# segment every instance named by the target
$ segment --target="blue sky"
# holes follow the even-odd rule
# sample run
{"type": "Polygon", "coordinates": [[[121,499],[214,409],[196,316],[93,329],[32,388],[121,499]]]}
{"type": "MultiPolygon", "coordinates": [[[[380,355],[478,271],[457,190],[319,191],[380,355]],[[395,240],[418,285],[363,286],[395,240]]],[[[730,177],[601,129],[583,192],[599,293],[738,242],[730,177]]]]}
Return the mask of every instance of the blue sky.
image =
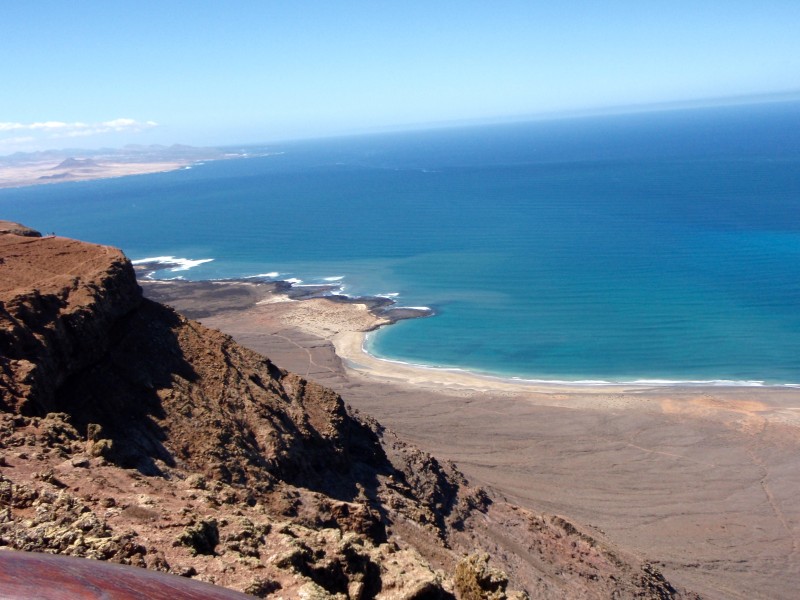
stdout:
{"type": "Polygon", "coordinates": [[[117,146],[127,143],[239,144],[423,126],[454,121],[506,119],[621,106],[800,91],[800,0],[696,0],[516,1],[285,1],[68,1],[12,0],[0,4],[0,155],[19,150],[67,147],[117,146]]]}

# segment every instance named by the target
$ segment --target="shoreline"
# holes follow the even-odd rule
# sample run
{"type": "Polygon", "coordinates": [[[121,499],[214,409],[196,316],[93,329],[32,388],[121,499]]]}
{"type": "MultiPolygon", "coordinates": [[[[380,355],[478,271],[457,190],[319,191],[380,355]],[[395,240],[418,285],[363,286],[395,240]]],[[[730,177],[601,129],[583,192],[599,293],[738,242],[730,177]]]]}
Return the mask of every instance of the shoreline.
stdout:
{"type": "Polygon", "coordinates": [[[771,383],[755,380],[672,380],[644,377],[633,380],[582,379],[578,380],[526,377],[475,371],[460,367],[449,367],[410,362],[374,354],[367,349],[368,337],[386,326],[401,320],[435,316],[435,311],[427,307],[397,307],[395,299],[384,296],[350,296],[340,293],[337,283],[300,284],[295,280],[285,280],[262,276],[211,280],[155,279],[150,276],[157,271],[184,266],[183,260],[170,257],[134,260],[135,267],[141,276],[155,285],[208,286],[259,286],[264,297],[252,302],[257,306],[270,305],[274,308],[281,303],[314,301],[317,318],[307,314],[295,324],[311,333],[327,339],[332,343],[337,354],[351,370],[362,375],[387,381],[439,388],[456,386],[472,390],[514,392],[542,392],[603,393],[636,390],[715,390],[800,390],[800,383],[771,383]],[[353,319],[323,308],[317,301],[352,307],[354,311],[364,310],[371,315],[371,321],[365,314],[353,319]]]}
{"type": "Polygon", "coordinates": [[[771,383],[755,380],[691,380],[643,379],[627,380],[585,379],[551,379],[532,377],[515,376],[476,371],[461,367],[450,367],[415,363],[374,354],[367,349],[369,337],[374,331],[344,333],[333,339],[337,352],[341,357],[351,362],[355,370],[359,370],[359,359],[367,363],[370,370],[383,370],[380,365],[387,364],[386,368],[416,370],[439,373],[444,378],[451,375],[472,381],[477,380],[504,386],[512,386],[523,390],[540,388],[552,391],[568,389],[581,392],[597,389],[603,391],[620,388],[628,389],[633,387],[650,389],[657,388],[691,388],[695,389],[712,388],[716,390],[728,388],[767,389],[800,389],[800,383],[771,383]]]}

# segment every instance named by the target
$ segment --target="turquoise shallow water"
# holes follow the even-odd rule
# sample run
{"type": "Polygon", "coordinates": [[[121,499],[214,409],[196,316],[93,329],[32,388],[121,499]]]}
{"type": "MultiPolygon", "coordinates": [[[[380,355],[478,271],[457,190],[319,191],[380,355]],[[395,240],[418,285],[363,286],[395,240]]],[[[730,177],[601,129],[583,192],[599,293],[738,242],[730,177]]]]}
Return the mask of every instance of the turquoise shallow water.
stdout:
{"type": "Polygon", "coordinates": [[[392,134],[281,144],[247,150],[272,155],[198,165],[190,170],[102,181],[0,190],[0,215],[46,231],[121,246],[132,259],[168,255],[193,259],[215,259],[185,271],[163,274],[198,279],[276,273],[310,283],[340,276],[346,294],[396,294],[399,305],[433,306],[436,317],[399,323],[370,338],[369,349],[376,354],[408,362],[469,369],[506,376],[554,380],[726,380],[800,384],[800,103],[785,103],[392,134]]]}

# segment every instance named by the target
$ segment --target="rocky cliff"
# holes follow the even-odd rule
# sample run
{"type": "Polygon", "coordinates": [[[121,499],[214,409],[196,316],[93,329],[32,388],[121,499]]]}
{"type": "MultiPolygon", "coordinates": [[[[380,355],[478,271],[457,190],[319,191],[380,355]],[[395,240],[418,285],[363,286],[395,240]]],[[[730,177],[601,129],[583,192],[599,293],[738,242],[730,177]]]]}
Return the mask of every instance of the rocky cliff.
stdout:
{"type": "Polygon", "coordinates": [[[37,237],[21,226],[0,222],[0,546],[107,560],[193,577],[258,596],[364,598],[503,598],[526,593],[534,597],[683,598],[652,566],[623,553],[559,517],[535,514],[504,502],[471,485],[452,467],[405,443],[371,419],[352,413],[337,394],[280,368],[222,335],[142,297],[130,263],[119,250],[58,237],[37,237]]]}

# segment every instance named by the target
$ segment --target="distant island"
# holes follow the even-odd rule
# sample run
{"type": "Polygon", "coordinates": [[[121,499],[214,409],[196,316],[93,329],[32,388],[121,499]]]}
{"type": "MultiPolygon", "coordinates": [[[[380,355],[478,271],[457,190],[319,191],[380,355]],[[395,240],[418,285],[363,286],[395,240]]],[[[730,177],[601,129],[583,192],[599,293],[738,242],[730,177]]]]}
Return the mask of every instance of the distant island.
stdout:
{"type": "Polygon", "coordinates": [[[70,181],[78,181],[170,171],[186,167],[198,162],[243,157],[241,153],[232,153],[218,148],[190,146],[175,144],[170,146],[160,145],[128,145],[119,149],[104,148],[95,150],[73,149],[39,151],[26,153],[20,152],[0,158],[0,188],[15,187],[70,181]]]}

